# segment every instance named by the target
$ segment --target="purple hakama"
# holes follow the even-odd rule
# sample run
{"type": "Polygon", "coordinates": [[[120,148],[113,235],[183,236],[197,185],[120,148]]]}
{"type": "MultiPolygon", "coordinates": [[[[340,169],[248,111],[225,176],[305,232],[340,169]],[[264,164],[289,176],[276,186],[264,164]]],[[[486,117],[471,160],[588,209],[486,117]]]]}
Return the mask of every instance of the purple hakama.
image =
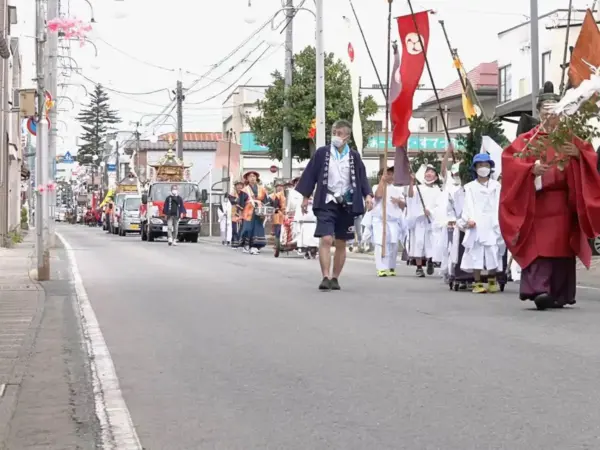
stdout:
{"type": "Polygon", "coordinates": [[[576,257],[549,258],[551,257],[538,257],[528,266],[522,269],[520,285],[520,299],[524,301],[529,299],[534,301],[541,296],[546,296],[549,298],[548,303],[548,307],[561,307],[567,305],[572,305],[576,303],[576,257]]]}

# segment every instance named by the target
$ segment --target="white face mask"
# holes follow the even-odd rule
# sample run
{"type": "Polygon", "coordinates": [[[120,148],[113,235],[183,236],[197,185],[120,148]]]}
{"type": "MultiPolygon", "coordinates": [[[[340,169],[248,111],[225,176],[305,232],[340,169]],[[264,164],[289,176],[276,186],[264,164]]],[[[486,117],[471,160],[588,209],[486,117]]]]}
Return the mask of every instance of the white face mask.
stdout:
{"type": "Polygon", "coordinates": [[[178,192],[177,190],[172,190],[171,193],[172,191],[172,195],[177,196],[178,192]]]}
{"type": "Polygon", "coordinates": [[[332,136],[331,141],[332,145],[336,148],[341,148],[344,143],[344,139],[338,136],[332,136]]]}
{"type": "Polygon", "coordinates": [[[483,178],[484,178],[488,177],[491,171],[492,170],[488,167],[481,167],[476,170],[477,175],[483,178]]]}

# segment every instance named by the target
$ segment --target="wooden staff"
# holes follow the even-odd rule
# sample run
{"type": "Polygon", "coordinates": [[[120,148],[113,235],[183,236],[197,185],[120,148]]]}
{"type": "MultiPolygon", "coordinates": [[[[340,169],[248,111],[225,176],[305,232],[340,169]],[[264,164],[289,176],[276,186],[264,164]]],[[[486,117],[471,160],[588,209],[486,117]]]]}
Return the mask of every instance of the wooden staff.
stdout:
{"type": "MultiPolygon", "coordinates": [[[[387,41],[387,57],[386,80],[386,94],[385,131],[386,140],[385,140],[383,161],[380,161],[380,167],[385,175],[387,176],[388,153],[389,147],[389,128],[390,104],[389,100],[390,82],[391,58],[391,35],[392,13],[392,6],[393,0],[388,0],[388,19],[387,24],[388,28],[387,41]]],[[[385,182],[383,186],[382,212],[383,218],[382,243],[382,257],[386,257],[387,223],[387,182],[385,182]]]]}

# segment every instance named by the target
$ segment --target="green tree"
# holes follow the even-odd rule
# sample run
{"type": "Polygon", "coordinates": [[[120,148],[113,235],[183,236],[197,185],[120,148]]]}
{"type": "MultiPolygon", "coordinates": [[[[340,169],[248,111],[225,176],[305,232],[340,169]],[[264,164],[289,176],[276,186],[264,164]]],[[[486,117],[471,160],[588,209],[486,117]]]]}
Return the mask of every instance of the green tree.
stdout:
{"type": "Polygon", "coordinates": [[[430,164],[437,168],[438,173],[440,173],[441,167],[441,162],[436,152],[419,151],[416,156],[413,157],[410,163],[411,165],[412,173],[416,174],[421,166],[421,165],[426,164],[430,164]]]}
{"type": "MultiPolygon", "coordinates": [[[[101,85],[97,84],[94,90],[91,94],[89,104],[82,109],[77,117],[82,127],[83,132],[79,138],[85,143],[80,145],[78,150],[77,157],[78,162],[87,164],[91,163],[93,156],[100,156],[105,147],[106,135],[110,126],[120,123],[121,119],[118,115],[117,111],[111,109],[109,103],[109,97],[107,93],[101,85]]],[[[99,164],[99,159],[95,164],[99,164]]]]}
{"type": "Polygon", "coordinates": [[[506,147],[509,143],[505,135],[499,118],[486,119],[482,117],[475,117],[469,122],[470,132],[466,135],[462,135],[457,138],[458,146],[464,148],[458,154],[461,161],[460,170],[460,175],[464,184],[473,180],[473,175],[470,170],[472,163],[473,157],[481,151],[482,136],[489,136],[502,147],[506,147]]]}
{"type": "MultiPolygon", "coordinates": [[[[268,147],[271,158],[282,160],[282,132],[285,125],[290,129],[292,136],[292,153],[299,161],[310,158],[314,144],[308,136],[311,124],[316,114],[315,75],[316,60],[314,47],[307,47],[302,51],[294,56],[293,83],[287,94],[290,107],[285,109],[284,77],[277,71],[272,74],[273,80],[272,84],[266,91],[264,100],[258,101],[257,105],[261,115],[257,117],[248,119],[248,123],[255,136],[257,143],[268,147]]],[[[338,119],[352,120],[353,110],[350,74],[345,64],[331,53],[325,55],[326,129],[329,137],[331,126],[338,119]]],[[[367,143],[367,138],[375,133],[375,125],[367,120],[378,111],[378,106],[371,95],[360,100],[360,108],[363,130],[363,141],[367,143]]],[[[350,145],[355,146],[353,140],[350,145]]]]}

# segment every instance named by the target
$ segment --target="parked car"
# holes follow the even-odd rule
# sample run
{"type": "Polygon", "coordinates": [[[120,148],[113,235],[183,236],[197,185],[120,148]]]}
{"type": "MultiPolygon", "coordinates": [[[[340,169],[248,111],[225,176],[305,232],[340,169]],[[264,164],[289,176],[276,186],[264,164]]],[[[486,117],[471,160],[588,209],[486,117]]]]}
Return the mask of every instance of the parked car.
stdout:
{"type": "Polygon", "coordinates": [[[133,233],[131,232],[140,233],[140,215],[139,211],[141,204],[141,196],[136,194],[129,194],[124,197],[121,209],[121,213],[118,220],[118,234],[125,237],[127,233],[133,233]]]}
{"type": "Polygon", "coordinates": [[[125,198],[128,194],[124,193],[116,193],[113,204],[114,206],[112,211],[110,223],[109,224],[111,234],[120,234],[119,229],[119,222],[123,206],[123,202],[125,198]]]}
{"type": "Polygon", "coordinates": [[[600,256],[600,236],[590,240],[590,244],[592,248],[592,254],[595,256],[600,256]]]}

